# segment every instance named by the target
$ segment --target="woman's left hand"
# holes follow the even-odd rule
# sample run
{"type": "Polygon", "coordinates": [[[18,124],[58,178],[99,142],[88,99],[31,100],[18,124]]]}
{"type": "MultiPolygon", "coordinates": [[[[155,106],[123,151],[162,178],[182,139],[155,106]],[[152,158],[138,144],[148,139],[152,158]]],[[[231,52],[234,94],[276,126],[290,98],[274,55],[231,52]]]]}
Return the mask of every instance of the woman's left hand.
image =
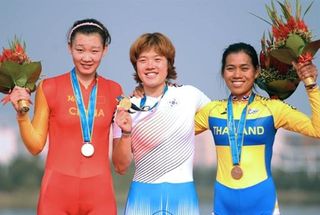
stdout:
{"type": "Polygon", "coordinates": [[[140,98],[144,97],[144,93],[145,93],[142,85],[138,85],[138,87],[137,85],[133,92],[131,96],[136,96],[134,97],[140,98]]]}
{"type": "Polygon", "coordinates": [[[118,107],[117,110],[115,117],[115,121],[122,131],[127,133],[131,133],[132,127],[132,120],[131,116],[128,112],[128,111],[121,107],[118,107]]]}
{"type": "Polygon", "coordinates": [[[301,81],[305,80],[307,78],[312,77],[314,80],[316,82],[318,74],[316,66],[311,62],[301,63],[297,63],[293,62],[292,64],[297,72],[298,75],[301,81]]]}

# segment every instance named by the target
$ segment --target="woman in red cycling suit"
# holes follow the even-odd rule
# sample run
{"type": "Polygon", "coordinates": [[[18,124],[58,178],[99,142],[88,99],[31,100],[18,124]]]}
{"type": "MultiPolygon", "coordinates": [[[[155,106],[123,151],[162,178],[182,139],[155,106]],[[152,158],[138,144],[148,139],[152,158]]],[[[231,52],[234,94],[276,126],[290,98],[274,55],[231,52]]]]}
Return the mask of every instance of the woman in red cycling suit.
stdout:
{"type": "MultiPolygon", "coordinates": [[[[38,205],[37,214],[42,215],[63,215],[67,214],[74,215],[95,215],[116,214],[116,205],[113,188],[108,154],[109,146],[109,130],[117,103],[115,98],[123,93],[118,83],[104,78],[97,74],[97,69],[103,57],[107,52],[111,39],[108,31],[103,24],[94,19],[84,19],[74,23],[68,34],[68,42],[69,50],[74,62],[74,68],[61,75],[43,80],[39,85],[35,97],[35,111],[32,121],[28,115],[17,111],[17,119],[24,144],[33,155],[39,154],[44,148],[47,138],[49,143],[48,152],[38,205]]],[[[10,98],[16,110],[18,110],[17,101],[21,99],[31,100],[25,89],[16,87],[12,91],[10,98]]]]}

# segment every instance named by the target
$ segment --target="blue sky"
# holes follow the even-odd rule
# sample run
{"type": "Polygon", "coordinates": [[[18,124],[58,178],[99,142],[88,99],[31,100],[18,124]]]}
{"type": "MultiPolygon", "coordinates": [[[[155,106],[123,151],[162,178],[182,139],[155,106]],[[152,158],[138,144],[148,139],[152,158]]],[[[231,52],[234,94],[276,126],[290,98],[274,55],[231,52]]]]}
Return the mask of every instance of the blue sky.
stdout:
{"type": "MultiPolygon", "coordinates": [[[[251,15],[252,13],[268,19],[264,4],[270,4],[270,0],[243,0],[239,1],[233,0],[58,0],[54,1],[44,0],[3,0],[1,4],[0,21],[0,46],[7,46],[9,41],[16,35],[26,42],[28,55],[34,60],[41,60],[43,68],[42,78],[51,77],[66,72],[72,68],[72,61],[67,49],[66,36],[69,29],[75,20],[86,18],[96,18],[105,24],[111,33],[112,41],[109,50],[99,69],[99,74],[119,82],[127,94],[131,93],[135,83],[132,77],[134,71],[129,60],[129,48],[132,42],[141,34],[147,32],[161,32],[170,37],[176,48],[176,66],[178,74],[178,84],[191,84],[202,90],[212,99],[224,98],[228,93],[219,74],[222,51],[231,43],[243,41],[251,44],[260,52],[260,42],[263,32],[270,30],[270,25],[251,15]]],[[[315,0],[311,9],[304,19],[313,33],[315,39],[320,39],[320,23],[319,19],[320,1],[315,0]]],[[[297,91],[286,101],[309,114],[308,100],[301,83],[297,91]]],[[[7,125],[16,126],[15,119],[15,113],[11,105],[0,106],[0,125],[7,125]]],[[[316,56],[315,63],[320,69],[320,51],[316,56]]],[[[301,0],[304,10],[311,0],[301,0]]]]}

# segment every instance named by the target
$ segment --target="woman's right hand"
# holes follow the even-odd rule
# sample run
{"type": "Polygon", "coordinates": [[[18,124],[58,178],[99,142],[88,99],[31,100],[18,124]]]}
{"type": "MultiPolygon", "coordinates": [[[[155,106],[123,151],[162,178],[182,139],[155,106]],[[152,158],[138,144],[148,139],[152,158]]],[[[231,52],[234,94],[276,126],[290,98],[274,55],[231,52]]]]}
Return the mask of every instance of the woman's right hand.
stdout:
{"type": "Polygon", "coordinates": [[[18,113],[21,113],[21,110],[20,112],[18,102],[21,100],[25,100],[32,104],[30,93],[26,88],[15,86],[12,91],[11,91],[9,95],[9,99],[11,102],[13,106],[18,113]]]}

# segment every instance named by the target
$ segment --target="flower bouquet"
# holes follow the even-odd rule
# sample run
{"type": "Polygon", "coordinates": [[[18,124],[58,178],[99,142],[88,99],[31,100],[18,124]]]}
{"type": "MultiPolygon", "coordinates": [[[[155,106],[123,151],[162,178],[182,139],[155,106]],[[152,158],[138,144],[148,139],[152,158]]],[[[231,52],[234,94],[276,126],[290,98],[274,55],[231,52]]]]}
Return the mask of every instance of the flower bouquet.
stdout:
{"type": "MultiPolygon", "coordinates": [[[[269,32],[269,37],[267,40],[264,33],[261,43],[262,49],[260,53],[260,57],[261,71],[260,75],[256,80],[257,85],[268,93],[271,98],[277,98],[283,100],[289,97],[296,89],[300,82],[299,78],[291,63],[294,61],[300,63],[311,61],[319,48],[320,48],[320,40],[312,41],[312,34],[303,20],[304,15],[308,12],[312,5],[312,3],[308,6],[303,15],[301,15],[301,5],[299,0],[296,0],[296,6],[295,15],[293,15],[291,6],[288,0],[285,0],[284,3],[277,1],[280,6],[282,12],[281,16],[278,15],[273,1],[271,2],[271,6],[266,5],[266,9],[271,22],[271,23],[262,18],[258,17],[268,23],[272,26],[272,32],[269,32]]],[[[306,80],[303,80],[306,86],[311,86],[315,84],[314,80],[311,77],[306,80]]]]}
{"type": "MultiPolygon", "coordinates": [[[[0,55],[0,92],[5,94],[9,94],[15,86],[23,87],[27,89],[30,93],[35,91],[36,87],[36,82],[39,78],[41,71],[41,62],[31,62],[25,51],[25,44],[22,45],[20,41],[15,37],[11,43],[9,48],[3,48],[3,52],[0,55]]],[[[19,106],[19,111],[24,112],[29,112],[29,102],[25,100],[21,100],[17,102],[19,106]]],[[[5,104],[11,99],[7,96],[0,101],[5,104]]]]}

